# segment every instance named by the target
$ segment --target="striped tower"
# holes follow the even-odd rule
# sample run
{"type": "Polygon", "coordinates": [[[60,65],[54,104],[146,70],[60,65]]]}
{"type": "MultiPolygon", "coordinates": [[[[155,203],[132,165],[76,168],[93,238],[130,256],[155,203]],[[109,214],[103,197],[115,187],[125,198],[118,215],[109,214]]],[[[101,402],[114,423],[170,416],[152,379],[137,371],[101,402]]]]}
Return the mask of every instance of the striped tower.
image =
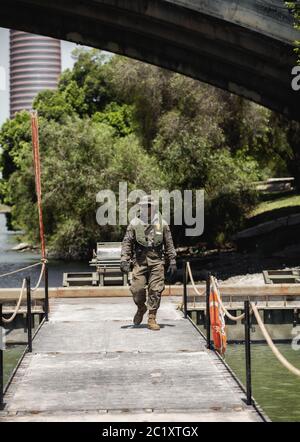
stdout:
{"type": "Polygon", "coordinates": [[[36,35],[20,31],[10,30],[10,114],[12,118],[15,113],[21,110],[30,110],[34,99],[37,93],[45,89],[56,89],[59,76],[61,72],[61,52],[60,41],[52,38],[36,35]]]}

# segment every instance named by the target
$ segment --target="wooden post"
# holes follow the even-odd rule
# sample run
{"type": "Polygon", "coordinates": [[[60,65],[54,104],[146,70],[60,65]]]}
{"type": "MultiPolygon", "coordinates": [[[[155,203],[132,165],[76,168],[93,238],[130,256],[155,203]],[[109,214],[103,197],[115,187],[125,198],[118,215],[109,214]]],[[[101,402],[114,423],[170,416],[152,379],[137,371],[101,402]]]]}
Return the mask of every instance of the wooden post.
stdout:
{"type": "Polygon", "coordinates": [[[207,345],[207,349],[211,349],[210,336],[211,329],[210,314],[210,282],[211,276],[210,272],[208,272],[206,282],[206,325],[207,345]]]}
{"type": "Polygon", "coordinates": [[[0,410],[3,410],[4,406],[4,379],[4,369],[3,356],[4,344],[3,335],[2,312],[2,305],[0,302],[0,335],[1,333],[0,340],[0,410]]]}

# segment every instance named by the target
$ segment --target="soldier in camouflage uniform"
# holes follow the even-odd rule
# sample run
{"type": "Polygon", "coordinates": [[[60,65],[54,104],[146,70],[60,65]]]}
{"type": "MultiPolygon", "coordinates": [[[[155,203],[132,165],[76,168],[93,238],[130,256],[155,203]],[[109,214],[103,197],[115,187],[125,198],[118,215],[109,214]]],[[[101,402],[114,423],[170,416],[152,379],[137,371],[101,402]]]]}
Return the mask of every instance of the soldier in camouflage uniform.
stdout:
{"type": "Polygon", "coordinates": [[[161,295],[164,289],[164,276],[165,256],[169,265],[167,273],[169,279],[173,281],[177,271],[176,264],[176,253],[168,224],[162,218],[152,197],[146,196],[140,200],[141,213],[140,217],[135,217],[128,226],[122,243],[121,260],[121,271],[128,273],[133,262],[133,274],[131,288],[133,299],[138,308],[133,320],[135,325],[140,324],[147,309],[146,304],[146,287],[148,284],[148,294],[147,305],[149,310],[148,323],[148,328],[152,330],[159,330],[160,328],[156,321],[156,314],[160,305],[161,295]]]}

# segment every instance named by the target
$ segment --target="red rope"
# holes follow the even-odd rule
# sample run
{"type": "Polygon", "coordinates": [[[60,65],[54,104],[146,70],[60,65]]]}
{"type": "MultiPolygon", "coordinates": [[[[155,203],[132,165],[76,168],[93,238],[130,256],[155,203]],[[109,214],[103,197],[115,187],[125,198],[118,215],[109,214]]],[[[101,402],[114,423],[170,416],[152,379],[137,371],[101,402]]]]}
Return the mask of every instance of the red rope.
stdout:
{"type": "Polygon", "coordinates": [[[32,142],[35,176],[35,180],[37,200],[39,220],[39,226],[41,246],[41,251],[42,259],[46,259],[45,241],[44,234],[44,229],[42,209],[41,186],[41,172],[40,165],[39,144],[39,140],[38,121],[37,112],[32,110],[31,115],[32,142]]]}

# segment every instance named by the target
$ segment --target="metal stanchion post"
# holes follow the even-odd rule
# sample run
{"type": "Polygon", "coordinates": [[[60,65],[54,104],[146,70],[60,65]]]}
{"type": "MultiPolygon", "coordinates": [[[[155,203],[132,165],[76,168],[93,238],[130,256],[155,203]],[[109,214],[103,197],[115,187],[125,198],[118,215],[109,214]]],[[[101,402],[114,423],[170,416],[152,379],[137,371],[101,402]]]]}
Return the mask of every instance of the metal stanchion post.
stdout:
{"type": "Polygon", "coordinates": [[[44,276],[45,286],[45,307],[44,305],[45,311],[45,320],[48,321],[49,309],[49,301],[48,284],[48,265],[46,262],[45,267],[45,272],[44,276]]]}
{"type": "Polygon", "coordinates": [[[183,297],[184,317],[187,318],[187,282],[187,263],[188,262],[184,261],[183,266],[183,282],[184,290],[183,297]]]}
{"type": "Polygon", "coordinates": [[[209,302],[210,294],[211,276],[210,272],[208,272],[206,282],[206,325],[207,345],[207,349],[211,349],[210,336],[211,329],[210,314],[210,300],[209,302]]]}
{"type": "Polygon", "coordinates": [[[250,326],[250,304],[248,300],[244,302],[245,320],[244,318],[245,338],[245,349],[246,371],[246,394],[247,396],[246,401],[247,405],[251,405],[252,403],[252,393],[251,370],[251,349],[250,326]]]}
{"type": "Polygon", "coordinates": [[[28,351],[31,352],[32,352],[32,321],[31,302],[31,292],[30,281],[30,277],[26,277],[27,298],[27,323],[28,343],[28,351]]]}

